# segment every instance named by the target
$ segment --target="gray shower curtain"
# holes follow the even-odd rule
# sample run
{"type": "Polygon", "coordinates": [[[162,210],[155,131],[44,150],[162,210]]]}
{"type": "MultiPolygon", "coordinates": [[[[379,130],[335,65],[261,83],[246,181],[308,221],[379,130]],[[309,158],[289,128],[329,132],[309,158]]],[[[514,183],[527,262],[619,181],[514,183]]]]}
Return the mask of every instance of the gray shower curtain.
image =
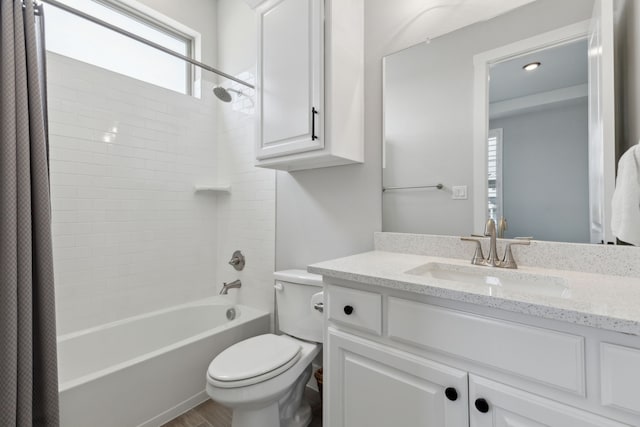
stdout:
{"type": "Polygon", "coordinates": [[[0,427],[59,426],[54,289],[51,240],[51,212],[50,208],[43,56],[43,43],[38,38],[34,7],[30,0],[23,3],[19,0],[0,0],[0,427]]]}

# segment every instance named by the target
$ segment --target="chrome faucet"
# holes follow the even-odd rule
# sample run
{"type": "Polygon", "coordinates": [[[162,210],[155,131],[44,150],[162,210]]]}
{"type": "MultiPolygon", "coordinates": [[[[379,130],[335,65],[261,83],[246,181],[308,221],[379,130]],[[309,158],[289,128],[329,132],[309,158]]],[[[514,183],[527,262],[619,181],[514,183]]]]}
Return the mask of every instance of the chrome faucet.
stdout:
{"type": "Polygon", "coordinates": [[[508,241],[505,248],[504,256],[502,260],[498,258],[497,253],[496,224],[494,220],[490,218],[486,223],[484,235],[472,235],[472,237],[461,237],[461,241],[470,241],[476,243],[476,248],[471,263],[475,265],[495,267],[511,269],[517,269],[517,264],[513,258],[513,254],[511,249],[512,245],[529,245],[532,237],[517,237],[513,240],[508,241]],[[489,237],[490,239],[489,255],[485,259],[482,249],[481,240],[478,238],[489,237]]]}
{"type": "Polygon", "coordinates": [[[496,230],[496,225],[495,221],[491,218],[489,218],[485,226],[485,236],[490,237],[490,245],[489,254],[486,260],[486,265],[494,267],[498,267],[500,265],[500,261],[497,255],[496,230]]]}
{"type": "Polygon", "coordinates": [[[241,288],[242,285],[240,280],[238,279],[234,281],[229,283],[223,283],[223,286],[219,294],[222,295],[227,295],[229,289],[237,288],[241,288]]]}

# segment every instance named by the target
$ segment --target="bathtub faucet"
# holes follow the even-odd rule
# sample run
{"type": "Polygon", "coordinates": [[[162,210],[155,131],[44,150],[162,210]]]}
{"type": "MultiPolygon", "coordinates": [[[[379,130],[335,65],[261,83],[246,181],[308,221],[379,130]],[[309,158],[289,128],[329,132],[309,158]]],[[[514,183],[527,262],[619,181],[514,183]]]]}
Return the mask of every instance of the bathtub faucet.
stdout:
{"type": "Polygon", "coordinates": [[[228,294],[228,290],[234,288],[239,288],[242,286],[241,281],[238,279],[234,281],[229,283],[223,283],[223,286],[221,292],[220,290],[220,295],[226,295],[228,294]]]}

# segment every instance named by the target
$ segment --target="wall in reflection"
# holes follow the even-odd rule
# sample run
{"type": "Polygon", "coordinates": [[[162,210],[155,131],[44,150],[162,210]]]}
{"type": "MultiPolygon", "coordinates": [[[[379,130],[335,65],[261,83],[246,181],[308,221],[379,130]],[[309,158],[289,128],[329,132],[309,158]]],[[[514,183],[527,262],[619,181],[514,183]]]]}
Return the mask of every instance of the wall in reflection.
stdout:
{"type": "MultiPolygon", "coordinates": [[[[469,26],[426,43],[414,46],[385,58],[384,106],[385,152],[383,183],[384,187],[444,184],[446,189],[440,191],[432,189],[387,191],[383,196],[383,231],[460,235],[473,233],[472,193],[473,181],[473,55],[591,18],[593,1],[571,0],[539,0],[491,20],[469,26]],[[467,186],[468,199],[453,200],[453,186],[467,186]]],[[[508,235],[522,235],[568,241],[583,241],[584,232],[544,225],[526,232],[520,222],[534,223],[532,217],[569,218],[572,225],[583,223],[588,210],[584,207],[585,193],[563,177],[571,169],[575,169],[576,159],[582,159],[586,148],[576,142],[586,131],[585,118],[572,117],[571,135],[547,125],[540,125],[539,136],[544,134],[544,138],[517,136],[521,143],[531,149],[547,143],[554,147],[553,142],[567,139],[575,143],[544,157],[548,166],[551,158],[559,164],[556,175],[549,173],[540,184],[531,183],[538,193],[551,189],[549,182],[556,184],[556,201],[544,198],[536,203],[536,210],[527,205],[507,207],[510,211],[508,235]],[[584,210],[577,216],[577,206],[584,210]],[[514,217],[523,215],[523,220],[519,221],[514,217]],[[570,205],[573,209],[565,210],[564,205],[570,205]],[[523,212],[531,214],[526,219],[523,212]]],[[[513,127],[502,118],[491,125],[503,126],[511,139],[515,136],[513,127]]],[[[567,115],[577,115],[577,108],[587,108],[576,103],[571,111],[562,111],[567,115]]],[[[584,172],[575,171],[576,180],[584,180],[584,172]]],[[[515,188],[515,192],[528,192],[532,190],[515,188]]],[[[514,188],[505,183],[506,193],[514,188]]],[[[551,114],[548,119],[560,118],[551,114]]]]}

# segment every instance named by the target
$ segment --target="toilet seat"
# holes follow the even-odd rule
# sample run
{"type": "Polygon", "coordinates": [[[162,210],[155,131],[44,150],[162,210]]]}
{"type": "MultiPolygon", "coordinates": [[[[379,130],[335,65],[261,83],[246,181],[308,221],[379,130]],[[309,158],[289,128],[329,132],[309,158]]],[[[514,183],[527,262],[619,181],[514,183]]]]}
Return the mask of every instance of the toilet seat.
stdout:
{"type": "Polygon", "coordinates": [[[277,376],[286,371],[299,360],[301,347],[295,340],[272,334],[259,335],[235,344],[221,352],[211,363],[208,370],[208,380],[211,385],[222,388],[233,388],[242,387],[262,382],[277,376]]]}

